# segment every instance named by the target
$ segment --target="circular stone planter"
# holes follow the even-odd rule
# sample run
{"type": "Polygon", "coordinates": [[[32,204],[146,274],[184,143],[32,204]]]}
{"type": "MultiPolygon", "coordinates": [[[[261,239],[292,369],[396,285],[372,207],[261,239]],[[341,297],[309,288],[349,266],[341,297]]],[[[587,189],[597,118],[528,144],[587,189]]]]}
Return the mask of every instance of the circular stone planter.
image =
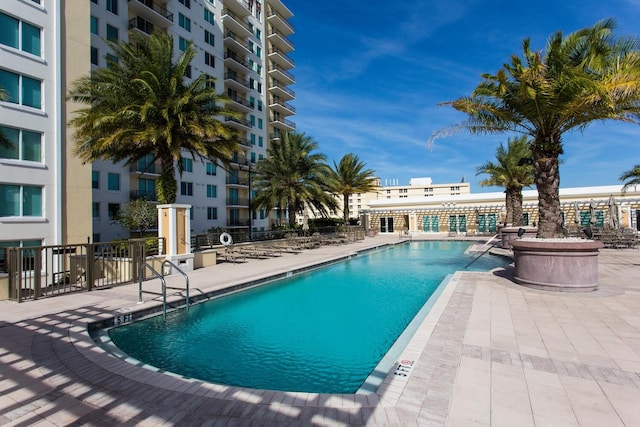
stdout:
{"type": "Polygon", "coordinates": [[[525,226],[520,227],[512,226],[508,226],[500,228],[501,240],[501,247],[505,249],[511,249],[511,241],[515,239],[519,239],[520,237],[527,238],[535,238],[538,230],[537,227],[525,226]],[[523,236],[518,236],[519,229],[521,228],[525,230],[523,236]]]}
{"type": "Polygon", "coordinates": [[[598,258],[599,251],[604,245],[598,241],[575,239],[518,239],[510,241],[514,255],[515,273],[514,279],[517,283],[534,288],[554,291],[569,292],[579,292],[592,291],[598,288],[598,258]]]}

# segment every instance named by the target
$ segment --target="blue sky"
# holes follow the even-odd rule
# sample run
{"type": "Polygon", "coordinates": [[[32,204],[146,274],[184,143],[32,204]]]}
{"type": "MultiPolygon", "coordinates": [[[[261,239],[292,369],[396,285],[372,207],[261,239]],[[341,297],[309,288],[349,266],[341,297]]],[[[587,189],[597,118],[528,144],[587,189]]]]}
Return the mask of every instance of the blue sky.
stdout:
{"type": "MultiPolygon", "coordinates": [[[[616,35],[640,35],[640,0],[496,1],[465,0],[327,1],[287,0],[286,4],[294,14],[291,22],[297,32],[290,37],[297,49],[289,55],[295,60],[295,101],[297,130],[313,137],[331,164],[350,152],[354,153],[387,184],[407,185],[411,177],[431,177],[435,183],[471,182],[471,192],[501,191],[496,187],[481,187],[478,183],[487,176],[475,176],[476,167],[495,158],[495,150],[501,142],[506,143],[508,135],[473,136],[463,133],[437,140],[430,150],[427,141],[432,132],[465,120],[464,115],[439,103],[470,94],[480,82],[482,73],[494,73],[514,54],[520,54],[522,39],[530,37],[533,49],[543,49],[548,36],[557,31],[569,33],[606,18],[614,18],[618,25],[616,35]]],[[[640,125],[607,122],[591,124],[585,131],[564,134],[565,153],[561,167],[561,188],[571,187],[620,184],[619,175],[640,162],[640,125]]]]}

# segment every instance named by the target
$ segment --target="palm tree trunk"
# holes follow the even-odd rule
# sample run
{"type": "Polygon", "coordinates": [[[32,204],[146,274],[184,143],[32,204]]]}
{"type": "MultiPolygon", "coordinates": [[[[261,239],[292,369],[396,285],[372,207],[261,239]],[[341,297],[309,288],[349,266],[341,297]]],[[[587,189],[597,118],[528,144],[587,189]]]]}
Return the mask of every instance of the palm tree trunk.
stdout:
{"type": "Polygon", "coordinates": [[[289,225],[292,229],[295,226],[296,222],[296,215],[297,207],[295,203],[289,203],[288,205],[289,225]]]}
{"type": "Polygon", "coordinates": [[[559,162],[558,157],[547,157],[534,158],[534,168],[535,182],[538,193],[538,202],[539,206],[538,210],[539,216],[538,232],[537,238],[558,238],[563,237],[562,230],[562,219],[559,196],[559,162]]]}
{"type": "Polygon", "coordinates": [[[177,195],[177,182],[174,175],[174,162],[172,156],[161,156],[161,175],[158,180],[156,189],[158,201],[160,203],[170,204],[175,203],[177,195]]]}
{"type": "Polygon", "coordinates": [[[505,208],[506,206],[505,222],[504,220],[505,225],[512,225],[513,223],[513,206],[512,193],[511,195],[512,190],[508,188],[506,188],[505,193],[505,208]]]}
{"type": "Polygon", "coordinates": [[[343,211],[344,225],[348,225],[349,217],[350,213],[348,205],[349,198],[349,194],[344,192],[343,197],[343,211]]]}
{"type": "Polygon", "coordinates": [[[513,221],[512,223],[514,227],[520,227],[524,225],[523,212],[523,197],[521,188],[515,188],[510,191],[511,205],[512,205],[513,221]]]}

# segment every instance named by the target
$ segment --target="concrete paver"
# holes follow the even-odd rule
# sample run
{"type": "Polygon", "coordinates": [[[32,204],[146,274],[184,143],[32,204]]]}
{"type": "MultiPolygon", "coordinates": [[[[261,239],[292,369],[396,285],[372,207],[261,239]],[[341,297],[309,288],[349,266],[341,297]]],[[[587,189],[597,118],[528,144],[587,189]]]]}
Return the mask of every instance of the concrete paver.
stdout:
{"type": "MultiPolygon", "coordinates": [[[[405,351],[415,362],[410,377],[400,380],[388,378],[375,395],[331,395],[253,390],[209,384],[156,372],[117,359],[96,346],[86,332],[86,322],[110,317],[119,309],[135,309],[159,303],[151,299],[137,305],[137,284],[25,303],[0,302],[0,425],[323,425],[481,426],[524,425],[640,425],[640,309],[640,250],[602,249],[599,258],[599,290],[588,294],[559,294],[520,287],[511,280],[511,268],[486,273],[456,272],[405,351]]],[[[358,243],[315,249],[266,260],[251,260],[244,264],[225,263],[189,273],[193,293],[210,291],[343,256],[363,248],[398,242],[398,236],[377,236],[358,243]]],[[[145,288],[152,289],[159,284],[145,283],[145,288]]]]}

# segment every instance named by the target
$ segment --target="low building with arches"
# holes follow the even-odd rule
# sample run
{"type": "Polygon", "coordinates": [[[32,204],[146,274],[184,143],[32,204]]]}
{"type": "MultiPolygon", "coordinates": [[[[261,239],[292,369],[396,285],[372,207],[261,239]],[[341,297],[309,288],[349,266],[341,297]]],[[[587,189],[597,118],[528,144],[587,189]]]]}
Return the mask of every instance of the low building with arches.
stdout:
{"type": "MultiPolygon", "coordinates": [[[[380,233],[390,233],[405,232],[412,234],[429,233],[439,233],[451,235],[471,235],[496,234],[500,224],[504,223],[506,212],[504,192],[491,192],[450,195],[436,195],[429,197],[382,198],[369,201],[368,206],[360,211],[361,222],[367,229],[380,233]]],[[[564,225],[568,230],[577,229],[592,224],[596,228],[607,228],[613,211],[617,216],[619,227],[640,231],[640,191],[633,187],[623,193],[622,185],[560,188],[560,199],[564,225]]],[[[536,225],[538,220],[538,194],[536,190],[523,190],[523,206],[525,225],[536,225]]]]}

